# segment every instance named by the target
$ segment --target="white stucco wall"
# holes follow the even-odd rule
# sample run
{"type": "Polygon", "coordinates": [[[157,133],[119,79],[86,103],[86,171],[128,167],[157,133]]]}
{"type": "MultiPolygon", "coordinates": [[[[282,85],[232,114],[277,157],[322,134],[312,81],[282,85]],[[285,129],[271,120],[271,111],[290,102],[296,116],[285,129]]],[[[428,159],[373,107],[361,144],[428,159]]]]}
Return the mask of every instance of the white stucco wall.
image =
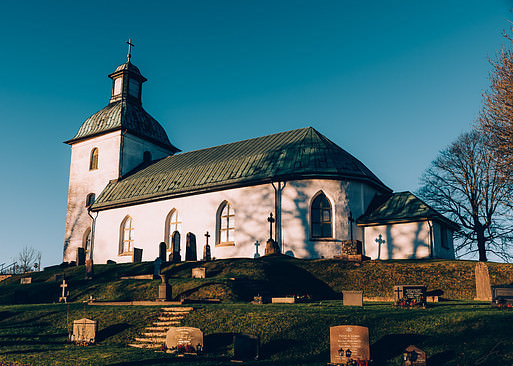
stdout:
{"type": "Polygon", "coordinates": [[[84,234],[91,224],[91,218],[87,215],[86,200],[88,194],[93,193],[98,196],[110,180],[118,178],[119,171],[120,135],[120,131],[116,131],[94,138],[78,142],[72,145],[68,194],[68,200],[65,233],[64,261],[71,261],[76,259],[76,248],[82,247],[84,234]],[[89,170],[91,153],[94,147],[98,148],[98,169],[93,170],[89,170]]]}
{"type": "Polygon", "coordinates": [[[441,229],[443,224],[434,221],[433,226],[434,248],[434,257],[441,258],[451,259],[455,259],[453,237],[453,231],[448,228],[445,231],[445,241],[446,245],[445,248],[442,244],[442,231],[441,229]]]}
{"type": "MultiPolygon", "coordinates": [[[[165,239],[165,220],[170,211],[174,209],[178,210],[182,222],[181,239],[181,258],[185,259],[185,244],[187,231],[196,234],[198,259],[202,256],[205,240],[204,234],[208,231],[211,235],[210,241],[212,256],[218,258],[243,257],[254,257],[256,240],[260,243],[259,254],[264,255],[265,243],[269,236],[269,226],[267,218],[271,212],[275,213],[275,191],[271,183],[250,187],[232,189],[101,211],[97,219],[94,249],[94,259],[96,263],[103,263],[109,259],[119,262],[130,262],[132,257],[118,255],[120,240],[120,226],[124,218],[128,215],[132,217],[134,225],[135,247],[143,249],[143,260],[154,260],[158,255],[158,244],[165,239]],[[219,206],[225,201],[229,201],[235,211],[235,246],[215,246],[216,226],[216,216],[219,206]]],[[[376,191],[365,183],[318,179],[316,180],[300,180],[287,182],[282,192],[282,210],[281,215],[283,252],[302,258],[331,257],[340,253],[340,241],[350,239],[350,234],[347,217],[351,209],[354,219],[362,214],[370,202],[376,191]],[[313,198],[318,191],[323,191],[331,202],[333,210],[333,240],[311,240],[310,235],[310,205],[313,198]]],[[[354,224],[354,238],[362,238],[362,232],[354,224]]]]}
{"type": "Polygon", "coordinates": [[[133,135],[127,133],[123,137],[122,175],[124,175],[139,165],[143,162],[143,155],[145,151],[150,151],[152,160],[156,160],[171,155],[171,154],[168,150],[133,135]]]}
{"type": "Polygon", "coordinates": [[[430,230],[428,222],[425,221],[421,222],[416,222],[395,224],[374,226],[369,226],[364,228],[364,238],[365,254],[372,259],[410,259],[429,258],[430,254],[430,230]],[[379,250],[379,246],[376,241],[380,236],[386,242],[381,245],[381,250],[379,250]]]}

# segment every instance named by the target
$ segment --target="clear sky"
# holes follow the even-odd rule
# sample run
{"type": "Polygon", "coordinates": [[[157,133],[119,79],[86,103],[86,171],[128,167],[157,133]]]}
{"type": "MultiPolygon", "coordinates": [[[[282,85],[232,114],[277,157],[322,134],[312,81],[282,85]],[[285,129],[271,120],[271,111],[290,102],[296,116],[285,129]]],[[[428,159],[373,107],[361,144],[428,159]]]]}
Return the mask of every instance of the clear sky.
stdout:
{"type": "Polygon", "coordinates": [[[166,130],[172,143],[183,151],[188,151],[307,126],[313,127],[366,164],[384,183],[396,191],[416,190],[422,173],[439,152],[461,133],[471,128],[481,107],[481,93],[488,87],[489,59],[503,45],[508,45],[501,32],[511,26],[513,1],[500,0],[432,1],[265,0],[129,1],[38,1],[3,2],[0,12],[0,154],[2,163],[0,189],[3,194],[0,213],[0,263],[8,262],[26,245],[42,251],[43,266],[61,263],[64,235],[70,156],[70,147],[62,142],[73,137],[86,118],[106,105],[110,97],[111,81],[106,76],[126,60],[127,46],[124,42],[130,37],[135,45],[132,61],[148,80],[143,86],[143,106],[166,130]]]}

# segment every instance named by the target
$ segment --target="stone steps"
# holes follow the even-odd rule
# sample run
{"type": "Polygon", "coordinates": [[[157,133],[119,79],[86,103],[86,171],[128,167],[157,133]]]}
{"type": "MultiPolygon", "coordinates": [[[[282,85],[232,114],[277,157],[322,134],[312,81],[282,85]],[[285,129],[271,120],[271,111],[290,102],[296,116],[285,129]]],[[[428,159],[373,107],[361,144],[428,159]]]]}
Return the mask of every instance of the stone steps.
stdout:
{"type": "Polygon", "coordinates": [[[192,307],[165,307],[160,309],[162,311],[157,318],[157,321],[153,322],[151,326],[146,327],[139,337],[134,338],[136,343],[129,344],[130,347],[150,349],[157,349],[166,343],[166,334],[170,327],[175,326],[180,326],[181,322],[190,311],[194,311],[192,307]]]}

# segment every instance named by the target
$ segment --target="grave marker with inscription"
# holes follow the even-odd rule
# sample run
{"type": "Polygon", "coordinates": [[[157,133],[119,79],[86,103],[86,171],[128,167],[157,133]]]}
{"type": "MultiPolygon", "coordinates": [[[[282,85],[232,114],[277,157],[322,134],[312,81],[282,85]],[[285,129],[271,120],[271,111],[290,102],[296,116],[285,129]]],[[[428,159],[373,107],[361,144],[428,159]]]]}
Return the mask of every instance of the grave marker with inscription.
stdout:
{"type": "Polygon", "coordinates": [[[394,301],[395,305],[410,306],[418,305],[422,306],[426,306],[426,294],[427,290],[425,285],[399,285],[394,287],[394,301]]]}
{"type": "Polygon", "coordinates": [[[85,344],[95,343],[95,339],[98,327],[97,321],[95,321],[85,318],[78,320],[73,321],[73,333],[71,339],[74,343],[85,344]]]}
{"type": "Polygon", "coordinates": [[[25,277],[20,279],[20,284],[31,284],[32,280],[32,278],[30,277],[25,277]]]}
{"type": "Polygon", "coordinates": [[[330,327],[330,365],[334,365],[347,364],[348,360],[361,361],[370,361],[369,331],[367,327],[352,325],[343,325],[341,326],[330,327]]]}
{"type": "Polygon", "coordinates": [[[492,289],[492,303],[495,305],[501,305],[512,306],[513,304],[513,286],[509,285],[503,285],[501,286],[494,286],[490,289],[492,289]]]}
{"type": "Polygon", "coordinates": [[[405,362],[403,366],[426,366],[426,354],[423,350],[413,345],[411,345],[405,349],[403,357],[405,362]]]}
{"type": "Polygon", "coordinates": [[[169,349],[184,353],[199,353],[203,351],[203,333],[200,329],[191,327],[171,327],[168,331],[166,335],[166,347],[169,349]]]}

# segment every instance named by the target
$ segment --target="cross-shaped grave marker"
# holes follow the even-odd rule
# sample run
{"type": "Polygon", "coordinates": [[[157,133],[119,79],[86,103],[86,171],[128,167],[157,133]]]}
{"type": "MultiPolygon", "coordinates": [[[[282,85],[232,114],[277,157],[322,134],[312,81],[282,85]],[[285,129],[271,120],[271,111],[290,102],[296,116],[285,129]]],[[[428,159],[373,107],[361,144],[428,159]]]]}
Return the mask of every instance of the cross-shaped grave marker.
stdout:
{"type": "Polygon", "coordinates": [[[381,245],[387,242],[383,239],[381,234],[380,233],[377,239],[375,239],[375,240],[378,245],[378,254],[377,259],[380,259],[381,245]]]}
{"type": "Polygon", "coordinates": [[[207,231],[205,235],[206,239],[206,245],[208,245],[208,241],[210,236],[211,236],[208,231],[207,231]]]}
{"type": "Polygon", "coordinates": [[[257,240],[254,244],[256,248],[256,253],[255,251],[254,257],[255,259],[260,257],[260,253],[259,255],[258,249],[260,245],[259,241],[257,240]]]}
{"type": "Polygon", "coordinates": [[[67,284],[66,283],[64,279],[62,283],[60,286],[62,289],[62,296],[59,298],[59,302],[65,302],[66,304],[67,300],[66,291],[66,287],[69,285],[67,284]]]}
{"type": "Polygon", "coordinates": [[[270,227],[270,238],[272,241],[272,226],[275,221],[274,217],[273,219],[273,215],[271,212],[270,215],[267,219],[268,223],[269,221],[270,227]]]}

